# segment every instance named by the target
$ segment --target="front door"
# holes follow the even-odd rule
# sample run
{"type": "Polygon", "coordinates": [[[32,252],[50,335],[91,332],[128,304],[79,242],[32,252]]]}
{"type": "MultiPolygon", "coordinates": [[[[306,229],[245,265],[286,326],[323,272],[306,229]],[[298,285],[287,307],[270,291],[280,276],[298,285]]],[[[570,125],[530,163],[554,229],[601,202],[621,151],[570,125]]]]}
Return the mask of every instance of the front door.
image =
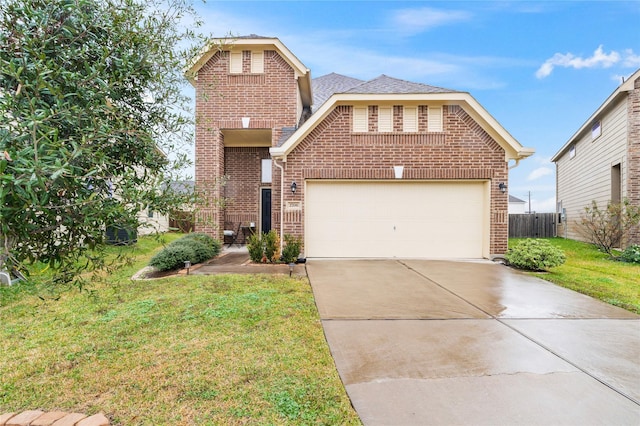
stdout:
{"type": "Polygon", "coordinates": [[[271,188],[261,188],[261,233],[268,233],[271,229],[271,188]]]}

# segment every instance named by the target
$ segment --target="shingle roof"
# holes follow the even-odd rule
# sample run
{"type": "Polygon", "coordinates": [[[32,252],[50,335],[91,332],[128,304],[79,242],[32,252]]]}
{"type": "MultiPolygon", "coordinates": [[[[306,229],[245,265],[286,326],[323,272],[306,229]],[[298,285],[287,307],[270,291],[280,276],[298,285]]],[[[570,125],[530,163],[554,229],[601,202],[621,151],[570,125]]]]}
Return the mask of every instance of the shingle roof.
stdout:
{"type": "Polygon", "coordinates": [[[330,97],[335,93],[343,93],[356,86],[363,83],[365,81],[335,73],[331,73],[314,79],[312,80],[313,102],[313,107],[315,111],[330,97]]]}
{"type": "Polygon", "coordinates": [[[330,97],[334,94],[339,93],[368,94],[413,94],[436,93],[455,93],[456,91],[439,87],[394,78],[386,75],[382,75],[372,80],[365,81],[335,73],[332,73],[313,79],[312,84],[314,99],[313,106],[315,111],[330,97]]]}
{"type": "Polygon", "coordinates": [[[413,94],[436,93],[455,93],[456,91],[439,87],[419,83],[411,82],[387,76],[383,74],[372,80],[363,83],[350,89],[344,93],[365,94],[413,94]]]}
{"type": "Polygon", "coordinates": [[[511,204],[511,202],[516,203],[526,203],[526,201],[520,199],[514,196],[510,195],[509,196],[509,200],[508,200],[511,204]]]}

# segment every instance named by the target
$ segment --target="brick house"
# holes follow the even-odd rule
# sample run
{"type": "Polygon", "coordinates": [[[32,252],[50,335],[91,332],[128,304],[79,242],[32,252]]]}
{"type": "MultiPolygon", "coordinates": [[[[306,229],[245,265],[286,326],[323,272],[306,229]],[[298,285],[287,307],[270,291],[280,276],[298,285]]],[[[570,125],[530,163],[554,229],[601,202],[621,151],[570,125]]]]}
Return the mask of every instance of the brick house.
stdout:
{"type": "Polygon", "coordinates": [[[197,229],[221,238],[223,229],[266,231],[270,229],[302,237],[306,257],[382,257],[486,258],[506,252],[508,234],[508,164],[530,156],[534,151],[519,144],[470,94],[383,76],[366,82],[334,73],[312,80],[310,72],[277,38],[251,37],[215,40],[193,63],[186,73],[196,90],[196,187],[209,189],[209,199],[226,198],[225,206],[205,202],[200,208],[197,229]],[[223,188],[213,183],[224,175],[227,180],[223,188]]]}
{"type": "MultiPolygon", "coordinates": [[[[602,209],[610,201],[617,204],[626,198],[634,206],[640,205],[640,68],[623,82],[587,120],[550,160],[556,164],[556,188],[559,211],[565,210],[567,220],[558,230],[558,235],[565,235],[569,238],[580,240],[584,239],[577,226],[585,207],[595,200],[602,209]]],[[[623,241],[621,245],[640,244],[640,230],[637,226],[631,233],[628,241],[623,241]]]]}

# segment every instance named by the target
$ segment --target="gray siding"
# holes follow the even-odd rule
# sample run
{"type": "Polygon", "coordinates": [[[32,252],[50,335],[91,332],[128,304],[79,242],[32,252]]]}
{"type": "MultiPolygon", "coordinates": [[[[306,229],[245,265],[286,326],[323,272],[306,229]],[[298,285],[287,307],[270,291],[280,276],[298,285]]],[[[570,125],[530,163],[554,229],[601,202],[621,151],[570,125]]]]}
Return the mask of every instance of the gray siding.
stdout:
{"type": "MultiPolygon", "coordinates": [[[[600,119],[602,132],[598,138],[593,139],[590,130],[583,135],[576,144],[576,156],[570,159],[569,150],[557,161],[557,199],[567,211],[568,228],[566,236],[572,239],[582,239],[575,226],[584,211],[584,207],[590,205],[592,200],[597,201],[599,206],[605,206],[611,198],[611,167],[620,162],[622,177],[622,197],[627,195],[627,175],[628,171],[626,154],[627,150],[627,101],[625,97],[623,100],[613,105],[600,119]]],[[[564,230],[558,232],[563,236],[564,230]]]]}

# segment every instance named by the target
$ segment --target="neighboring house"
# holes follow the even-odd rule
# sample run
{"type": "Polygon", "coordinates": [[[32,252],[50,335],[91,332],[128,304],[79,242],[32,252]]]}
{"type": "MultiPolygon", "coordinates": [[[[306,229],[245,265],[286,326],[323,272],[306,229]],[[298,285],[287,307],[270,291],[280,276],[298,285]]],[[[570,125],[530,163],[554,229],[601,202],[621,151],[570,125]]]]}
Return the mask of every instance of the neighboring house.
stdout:
{"type": "Polygon", "coordinates": [[[511,214],[524,214],[526,213],[525,204],[526,206],[526,201],[520,199],[514,196],[510,195],[509,194],[508,207],[508,213],[511,214]]]}
{"type": "Polygon", "coordinates": [[[224,207],[211,202],[200,206],[196,229],[221,238],[224,229],[236,230],[253,224],[260,233],[276,228],[280,235],[290,234],[302,237],[305,257],[367,257],[486,258],[506,252],[508,235],[508,198],[503,186],[508,184],[508,163],[529,157],[534,151],[521,145],[468,93],[400,80],[383,75],[367,82],[333,73],[313,80],[309,70],[276,38],[251,36],[216,40],[192,63],[186,74],[196,89],[196,187],[210,190],[210,202],[225,197],[224,207]],[[228,180],[222,189],[213,183],[224,175],[228,180]]]}
{"type": "MultiPolygon", "coordinates": [[[[558,229],[558,235],[565,235],[571,239],[584,239],[578,229],[578,224],[585,208],[595,200],[602,209],[610,202],[618,203],[627,198],[632,205],[640,206],[640,68],[632,76],[622,83],[563,146],[551,160],[556,163],[556,177],[558,208],[566,213],[566,220],[562,228],[558,229]]],[[[631,233],[630,238],[623,245],[640,244],[640,231],[637,226],[631,233]]]]}

